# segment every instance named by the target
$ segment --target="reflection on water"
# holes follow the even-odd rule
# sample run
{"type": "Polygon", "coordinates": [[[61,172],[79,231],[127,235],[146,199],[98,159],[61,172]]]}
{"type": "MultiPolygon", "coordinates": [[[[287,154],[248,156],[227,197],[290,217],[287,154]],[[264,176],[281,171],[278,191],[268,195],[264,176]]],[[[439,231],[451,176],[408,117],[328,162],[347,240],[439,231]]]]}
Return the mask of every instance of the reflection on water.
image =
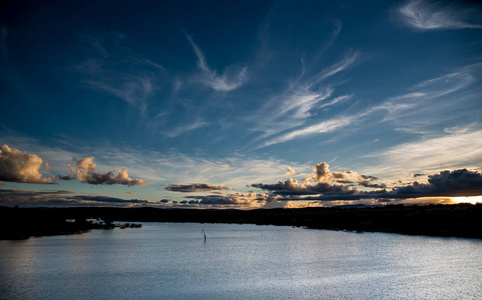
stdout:
{"type": "Polygon", "coordinates": [[[99,230],[80,235],[45,237],[21,241],[0,241],[0,299],[69,299],[112,298],[133,299],[145,298],[170,299],[359,299],[473,299],[482,296],[482,240],[471,239],[426,237],[378,233],[356,233],[269,226],[213,224],[200,224],[144,223],[141,229],[116,229],[111,231],[99,230]],[[203,229],[207,237],[204,243],[203,229]]]}

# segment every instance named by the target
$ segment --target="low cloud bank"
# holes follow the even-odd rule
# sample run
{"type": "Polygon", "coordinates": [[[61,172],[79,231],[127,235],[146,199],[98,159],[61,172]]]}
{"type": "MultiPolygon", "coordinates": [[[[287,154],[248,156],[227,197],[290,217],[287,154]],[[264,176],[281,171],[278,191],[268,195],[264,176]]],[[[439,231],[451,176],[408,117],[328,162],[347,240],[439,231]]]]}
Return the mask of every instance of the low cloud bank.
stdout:
{"type": "Polygon", "coordinates": [[[12,189],[0,189],[0,206],[9,206],[11,207],[17,205],[23,207],[59,207],[82,206],[128,206],[149,205],[153,203],[146,200],[132,199],[123,199],[114,197],[94,195],[76,195],[71,191],[62,190],[54,191],[27,191],[12,189]]]}
{"type": "Polygon", "coordinates": [[[438,174],[428,175],[428,183],[422,183],[415,181],[407,185],[394,187],[390,190],[386,190],[387,186],[382,183],[374,183],[378,178],[366,175],[358,175],[355,171],[337,172],[331,172],[327,163],[323,162],[312,168],[314,172],[303,179],[302,184],[293,178],[273,184],[256,183],[250,186],[265,190],[274,195],[282,195],[284,200],[323,200],[327,201],[346,200],[379,199],[403,199],[429,197],[448,197],[477,196],[482,195],[482,174],[477,171],[473,171],[465,169],[461,169],[450,171],[448,170],[442,171],[438,174]],[[377,190],[369,191],[361,190],[355,187],[356,184],[368,188],[373,188],[377,190]],[[298,197],[301,195],[305,195],[305,197],[298,197]]]}
{"type": "Polygon", "coordinates": [[[416,181],[407,186],[394,188],[392,192],[389,193],[397,196],[397,198],[413,198],[415,194],[418,197],[441,196],[453,197],[464,196],[477,196],[482,195],[482,174],[477,171],[472,171],[465,169],[459,169],[451,171],[446,170],[439,173],[439,174],[428,175],[428,183],[420,183],[416,181]]]}
{"type": "Polygon", "coordinates": [[[236,207],[243,208],[248,208],[265,207],[269,205],[269,203],[276,201],[282,197],[263,193],[243,193],[221,194],[216,194],[204,196],[189,196],[185,198],[193,199],[187,202],[190,204],[194,204],[208,206],[227,206],[232,208],[236,207]]]}
{"type": "Polygon", "coordinates": [[[195,183],[193,184],[180,185],[178,184],[169,184],[165,185],[165,190],[176,192],[205,192],[221,190],[233,190],[234,188],[228,186],[220,185],[213,185],[206,183],[195,183]]]}

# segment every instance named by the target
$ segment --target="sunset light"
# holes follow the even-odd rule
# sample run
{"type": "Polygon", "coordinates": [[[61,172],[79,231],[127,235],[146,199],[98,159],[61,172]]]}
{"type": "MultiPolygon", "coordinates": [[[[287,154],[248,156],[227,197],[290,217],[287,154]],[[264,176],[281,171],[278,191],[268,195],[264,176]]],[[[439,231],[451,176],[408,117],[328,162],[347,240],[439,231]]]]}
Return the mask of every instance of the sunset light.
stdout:
{"type": "Polygon", "coordinates": [[[482,294],[482,173],[482,1],[424,0],[159,0],[1,0],[0,5],[0,299],[302,299],[480,299],[482,294]]]}
{"type": "Polygon", "coordinates": [[[452,197],[452,201],[453,201],[456,203],[469,203],[474,204],[481,203],[482,205],[482,196],[475,196],[471,197],[452,197]]]}

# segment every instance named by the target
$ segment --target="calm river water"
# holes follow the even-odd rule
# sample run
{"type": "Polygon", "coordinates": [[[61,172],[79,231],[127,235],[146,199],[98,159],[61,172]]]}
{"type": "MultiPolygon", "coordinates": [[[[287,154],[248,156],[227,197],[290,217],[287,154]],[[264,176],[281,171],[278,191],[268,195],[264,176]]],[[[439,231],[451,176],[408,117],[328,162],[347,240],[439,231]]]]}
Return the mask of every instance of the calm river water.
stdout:
{"type": "Polygon", "coordinates": [[[471,239],[412,236],[378,233],[357,233],[270,226],[180,223],[143,223],[143,229],[94,230],[86,234],[35,238],[21,241],[0,241],[0,298],[5,299],[482,299],[482,240],[471,239]],[[204,243],[203,229],[207,237],[204,243]]]}

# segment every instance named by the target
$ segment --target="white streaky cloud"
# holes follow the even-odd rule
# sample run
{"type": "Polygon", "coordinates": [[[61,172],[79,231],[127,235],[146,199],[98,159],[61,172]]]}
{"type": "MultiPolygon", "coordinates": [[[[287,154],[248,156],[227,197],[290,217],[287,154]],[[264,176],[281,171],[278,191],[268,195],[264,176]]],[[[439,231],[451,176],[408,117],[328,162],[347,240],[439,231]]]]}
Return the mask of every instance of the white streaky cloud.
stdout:
{"type": "Polygon", "coordinates": [[[200,48],[195,44],[191,36],[187,35],[187,39],[193,48],[196,55],[198,59],[198,66],[202,72],[201,81],[206,85],[217,91],[230,91],[236,89],[246,83],[248,79],[247,72],[247,67],[243,67],[239,70],[235,72],[231,72],[231,68],[227,68],[222,75],[218,75],[215,71],[209,68],[208,64],[204,55],[200,48]]]}
{"type": "Polygon", "coordinates": [[[56,147],[42,145],[38,140],[24,136],[13,131],[1,138],[5,142],[36,153],[49,162],[52,168],[50,174],[65,174],[68,170],[73,177],[77,173],[70,168],[66,170],[66,166],[72,162],[72,157],[86,157],[95,156],[96,166],[96,172],[107,173],[111,170],[115,170],[126,167],[130,173],[135,174],[153,185],[169,183],[190,182],[208,182],[212,184],[231,186],[237,189],[258,181],[274,181],[279,179],[280,174],[284,174],[289,166],[301,172],[305,167],[296,163],[272,158],[249,156],[237,154],[228,155],[222,158],[214,158],[204,154],[188,155],[173,149],[168,151],[142,150],[136,147],[115,145],[101,140],[78,140],[65,135],[59,136],[56,147]],[[123,166],[118,166],[121,161],[123,166]]]}
{"type": "Polygon", "coordinates": [[[389,98],[388,101],[394,101],[398,102],[403,100],[420,101],[429,100],[451,94],[461,90],[477,82],[482,72],[482,63],[477,63],[475,64],[469,65],[454,71],[454,72],[420,82],[412,87],[413,92],[389,98]]]}
{"type": "Polygon", "coordinates": [[[328,88],[325,90],[317,93],[309,91],[310,90],[299,91],[284,101],[277,115],[281,115],[290,112],[292,117],[299,119],[306,118],[312,115],[309,113],[316,104],[330,97],[333,92],[333,88],[328,88]]]}
{"type": "Polygon", "coordinates": [[[179,182],[208,182],[213,184],[231,186],[237,189],[250,185],[253,181],[274,180],[279,179],[279,175],[285,173],[288,166],[298,169],[303,167],[297,164],[274,159],[264,159],[242,156],[233,155],[222,159],[213,159],[197,156],[190,156],[177,152],[167,153],[158,153],[144,154],[150,162],[151,166],[158,168],[159,172],[167,177],[168,183],[179,182]]]}
{"type": "Polygon", "coordinates": [[[319,108],[320,109],[322,109],[336,104],[339,103],[346,101],[352,98],[354,96],[352,95],[344,95],[335,98],[326,103],[322,104],[319,108]]]}
{"type": "Polygon", "coordinates": [[[297,127],[305,125],[309,121],[309,117],[312,117],[319,113],[321,109],[326,108],[340,102],[350,99],[354,95],[343,95],[330,99],[335,94],[335,90],[332,84],[327,84],[321,85],[320,83],[335,75],[356,65],[360,59],[360,52],[349,50],[341,60],[313,75],[306,75],[306,70],[303,57],[301,75],[294,82],[290,82],[285,91],[275,96],[269,101],[255,114],[249,117],[249,121],[254,123],[252,130],[263,132],[255,141],[266,138],[297,127]]]}
{"type": "MultiPolygon", "coordinates": [[[[85,157],[85,153],[95,153],[96,160],[101,166],[101,170],[105,172],[109,170],[118,169],[118,163],[123,161],[123,167],[127,168],[135,174],[142,174],[142,178],[152,183],[205,182],[218,185],[224,185],[239,188],[250,184],[254,181],[273,180],[279,179],[279,175],[284,173],[289,165],[297,170],[303,167],[292,162],[267,158],[250,157],[241,155],[229,155],[220,159],[216,159],[203,155],[187,155],[176,150],[165,151],[141,150],[135,147],[122,147],[103,142],[87,143],[73,140],[69,142],[68,148],[78,149],[76,156],[85,157]]],[[[71,155],[62,166],[72,159],[71,155]]]]}
{"type": "Polygon", "coordinates": [[[480,75],[482,68],[482,63],[478,63],[467,66],[456,71],[436,78],[424,81],[414,87],[419,90],[416,97],[429,98],[434,98],[439,97],[456,92],[472,84],[477,80],[475,76],[480,75]]]}
{"type": "Polygon", "coordinates": [[[466,89],[478,82],[482,71],[482,63],[477,63],[457,69],[453,72],[438,77],[423,81],[411,87],[412,91],[406,94],[391,97],[381,104],[373,107],[366,112],[367,115],[379,110],[385,110],[387,114],[382,121],[397,121],[403,124],[403,128],[407,128],[409,124],[412,128],[416,125],[413,119],[418,119],[419,123],[438,110],[442,115],[444,111],[451,110],[451,107],[459,106],[461,101],[460,95],[466,91],[466,89]],[[430,101],[437,101],[437,105],[428,105],[430,101]],[[443,98],[444,102],[440,102],[443,98]]]}
{"type": "MultiPolygon", "coordinates": [[[[249,156],[237,154],[229,154],[222,158],[214,158],[204,154],[188,155],[173,149],[166,151],[159,151],[142,149],[132,146],[115,145],[101,140],[79,140],[63,135],[59,137],[55,147],[42,145],[38,140],[24,136],[12,131],[10,135],[4,135],[1,139],[7,143],[35,153],[49,162],[52,168],[50,174],[66,174],[66,166],[72,162],[72,157],[86,157],[95,156],[96,168],[96,173],[109,173],[109,171],[127,168],[130,174],[135,174],[151,184],[206,182],[218,185],[232,186],[237,189],[242,188],[254,182],[265,181],[275,181],[279,179],[280,174],[284,174],[289,166],[303,172],[305,166],[292,162],[266,157],[249,156]],[[119,167],[119,162],[123,163],[119,167]]],[[[77,175],[70,170],[72,175],[77,175]]]]}
{"type": "Polygon", "coordinates": [[[444,132],[451,134],[461,134],[468,133],[474,130],[476,130],[477,123],[473,123],[466,126],[457,126],[446,128],[445,127],[444,132]]]}
{"type": "Polygon", "coordinates": [[[298,138],[319,134],[331,132],[340,129],[349,125],[357,118],[352,116],[353,117],[342,117],[326,121],[316,124],[284,134],[280,136],[267,141],[261,146],[263,147],[284,142],[298,138]]]}
{"type": "Polygon", "coordinates": [[[144,63],[148,65],[150,65],[160,70],[161,71],[165,72],[166,70],[163,66],[150,60],[146,58],[146,59],[143,60],[144,63]]]}
{"type": "MultiPolygon", "coordinates": [[[[424,125],[427,117],[439,109],[442,113],[456,105],[460,105],[458,101],[454,101],[453,95],[458,95],[470,86],[475,84],[482,70],[482,63],[476,63],[459,69],[451,73],[419,83],[412,87],[413,91],[409,93],[389,98],[382,103],[350,116],[341,117],[297,129],[266,141],[259,147],[263,147],[288,141],[297,138],[330,132],[343,128],[355,121],[365,119],[378,111],[387,112],[379,122],[385,122],[389,121],[403,123],[403,130],[415,132],[418,123],[424,125]],[[442,104],[438,103],[432,107],[427,105],[428,101],[441,100],[446,100],[442,104]],[[417,116],[422,116],[417,123],[413,119],[417,116]]],[[[319,104],[317,100],[326,100],[333,90],[327,89],[326,95],[310,94],[305,90],[305,97],[296,105],[285,106],[284,110],[272,109],[274,117],[262,119],[264,123],[260,130],[266,132],[258,138],[265,138],[304,124],[309,111],[315,104],[319,104]],[[280,121],[283,116],[284,123],[280,121]],[[295,108],[297,113],[293,113],[295,108]],[[286,111],[291,113],[282,113],[286,111]]],[[[333,99],[321,104],[321,108],[349,99],[353,95],[345,95],[333,99]]]]}
{"type": "Polygon", "coordinates": [[[482,28],[482,24],[480,22],[480,18],[477,19],[478,12],[474,9],[458,7],[457,2],[450,2],[445,5],[442,5],[436,2],[416,0],[412,0],[407,2],[404,6],[400,7],[398,11],[403,22],[407,25],[418,30],[434,30],[453,29],[476,28],[482,28]],[[475,23],[470,21],[473,17],[476,21],[475,23]]]}
{"type": "Polygon", "coordinates": [[[462,130],[461,133],[448,134],[441,136],[423,140],[405,143],[389,148],[387,150],[379,152],[366,156],[368,158],[372,157],[378,160],[374,165],[363,170],[365,172],[370,172],[374,174],[381,174],[385,172],[387,174],[399,175],[404,174],[408,177],[413,173],[434,173],[446,169],[456,169],[460,168],[477,169],[482,168],[482,130],[467,132],[462,130]]]}
{"type": "Polygon", "coordinates": [[[130,105],[137,108],[142,112],[146,111],[147,105],[147,99],[151,97],[154,93],[154,88],[152,82],[152,78],[147,77],[143,76],[128,76],[124,82],[120,83],[116,86],[107,83],[102,81],[87,81],[88,84],[111,94],[123,100],[130,105]]]}
{"type": "Polygon", "coordinates": [[[95,56],[86,58],[73,68],[77,71],[85,76],[83,82],[93,88],[101,90],[123,100],[130,106],[139,109],[143,114],[147,108],[148,101],[155,93],[158,88],[155,83],[159,81],[158,77],[166,72],[164,67],[149,59],[140,54],[134,53],[132,49],[124,44],[130,43],[129,37],[121,34],[115,33],[100,37],[84,37],[84,43],[94,50],[95,56]],[[128,73],[124,70],[137,70],[128,73]]]}
{"type": "Polygon", "coordinates": [[[257,123],[254,130],[264,132],[258,139],[266,138],[286,130],[303,125],[306,121],[306,118],[312,115],[312,110],[332,95],[333,89],[329,87],[323,90],[316,92],[311,91],[308,89],[299,87],[298,89],[289,93],[289,95],[282,96],[282,101],[271,101],[259,111],[261,112],[253,117],[253,121],[257,123]],[[270,111],[267,115],[266,111],[270,111]]]}
{"type": "Polygon", "coordinates": [[[190,131],[210,125],[210,123],[200,120],[198,120],[194,122],[193,123],[184,125],[168,131],[162,131],[161,133],[171,138],[176,137],[190,131]]]}
{"type": "Polygon", "coordinates": [[[345,70],[354,66],[360,59],[360,55],[358,51],[351,50],[346,53],[342,60],[325,69],[320,72],[310,80],[307,82],[309,87],[311,87],[330,77],[335,75],[345,70]]]}
{"type": "Polygon", "coordinates": [[[12,148],[5,144],[0,147],[0,181],[7,181],[25,183],[31,183],[44,184],[53,183],[52,178],[44,177],[39,171],[43,169],[48,171],[50,169],[50,165],[44,162],[38,155],[12,148]]]}
{"type": "Polygon", "coordinates": [[[403,112],[409,111],[417,106],[417,103],[394,103],[390,101],[389,101],[373,107],[364,114],[367,115],[374,112],[379,110],[383,110],[386,111],[386,114],[381,121],[382,122],[390,121],[399,118],[400,114],[403,112]]]}

